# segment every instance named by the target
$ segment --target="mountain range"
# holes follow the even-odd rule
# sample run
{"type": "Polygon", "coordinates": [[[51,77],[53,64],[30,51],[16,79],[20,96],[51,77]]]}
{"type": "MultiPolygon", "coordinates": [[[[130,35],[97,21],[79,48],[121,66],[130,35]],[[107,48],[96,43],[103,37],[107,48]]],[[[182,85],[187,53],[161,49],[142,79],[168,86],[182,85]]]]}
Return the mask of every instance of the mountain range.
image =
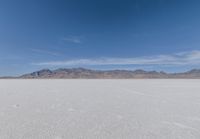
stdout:
{"type": "Polygon", "coordinates": [[[187,79],[200,79],[200,69],[194,69],[186,72],[178,73],[170,73],[154,71],[134,70],[135,71],[127,70],[94,70],[82,68],[74,68],[68,69],[64,68],[62,69],[58,69],[54,70],[46,69],[41,70],[26,74],[16,77],[0,77],[3,78],[10,78],[29,79],[155,79],[168,79],[173,78],[182,79],[186,78],[187,79]]]}

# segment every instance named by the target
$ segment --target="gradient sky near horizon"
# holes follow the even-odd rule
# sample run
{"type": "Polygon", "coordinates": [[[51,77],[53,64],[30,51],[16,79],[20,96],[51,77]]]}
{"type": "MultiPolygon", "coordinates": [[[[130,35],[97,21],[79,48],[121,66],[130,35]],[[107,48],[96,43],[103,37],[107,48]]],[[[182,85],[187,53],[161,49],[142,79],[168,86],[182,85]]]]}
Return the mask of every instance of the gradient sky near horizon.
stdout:
{"type": "Polygon", "coordinates": [[[130,69],[132,70],[140,68],[147,70],[163,70],[169,72],[175,72],[184,71],[193,68],[200,68],[200,1],[194,0],[0,0],[0,76],[17,75],[45,68],[53,69],[58,68],[82,67],[96,69],[130,69]]]}

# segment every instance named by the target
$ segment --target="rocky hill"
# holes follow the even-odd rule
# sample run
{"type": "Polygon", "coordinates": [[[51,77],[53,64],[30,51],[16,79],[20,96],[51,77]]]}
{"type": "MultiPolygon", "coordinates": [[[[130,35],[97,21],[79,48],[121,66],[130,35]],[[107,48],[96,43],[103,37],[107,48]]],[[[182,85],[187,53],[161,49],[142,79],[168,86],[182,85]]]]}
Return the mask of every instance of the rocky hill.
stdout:
{"type": "Polygon", "coordinates": [[[101,70],[93,70],[81,68],[74,68],[70,69],[61,69],[53,70],[45,69],[28,74],[23,75],[18,78],[29,79],[46,79],[50,78],[55,79],[79,79],[77,78],[84,79],[135,79],[143,79],[148,78],[146,79],[157,78],[165,79],[170,78],[199,78],[200,80],[200,70],[196,69],[194,69],[190,71],[182,73],[175,73],[171,74],[163,72],[151,71],[137,70],[133,71],[127,70],[109,70],[105,71],[101,70]]]}

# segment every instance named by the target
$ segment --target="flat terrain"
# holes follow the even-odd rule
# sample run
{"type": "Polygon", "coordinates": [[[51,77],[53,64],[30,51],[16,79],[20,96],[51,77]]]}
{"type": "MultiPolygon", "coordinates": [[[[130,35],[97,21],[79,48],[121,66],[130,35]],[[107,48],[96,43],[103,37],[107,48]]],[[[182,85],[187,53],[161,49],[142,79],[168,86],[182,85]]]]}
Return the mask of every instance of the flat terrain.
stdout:
{"type": "Polygon", "coordinates": [[[200,80],[0,80],[0,139],[200,139],[200,80]]]}

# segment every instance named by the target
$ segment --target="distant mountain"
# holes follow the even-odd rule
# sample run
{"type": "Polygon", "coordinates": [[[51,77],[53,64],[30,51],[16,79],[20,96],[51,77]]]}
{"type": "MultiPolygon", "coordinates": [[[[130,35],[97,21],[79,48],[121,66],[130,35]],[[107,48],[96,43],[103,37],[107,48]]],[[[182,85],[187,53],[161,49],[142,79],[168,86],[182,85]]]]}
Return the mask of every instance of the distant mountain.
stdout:
{"type": "Polygon", "coordinates": [[[27,79],[34,78],[62,78],[67,79],[86,78],[93,79],[100,78],[105,79],[103,78],[114,79],[118,79],[123,78],[127,79],[132,78],[167,78],[168,75],[166,73],[162,72],[151,71],[149,72],[142,70],[129,71],[127,70],[111,70],[107,71],[93,70],[81,68],[74,68],[70,69],[61,69],[53,70],[45,69],[28,74],[26,74],[19,77],[22,78],[29,78],[27,79]]]}
{"type": "Polygon", "coordinates": [[[74,68],[70,69],[61,69],[53,70],[45,69],[28,74],[26,74],[19,77],[22,78],[29,78],[27,79],[34,78],[56,78],[61,79],[59,78],[68,79],[73,79],[80,78],[87,79],[85,78],[92,79],[96,79],[100,78],[105,79],[103,78],[114,79],[118,79],[125,78],[123,79],[136,78],[168,78],[169,75],[163,72],[159,72],[153,71],[148,72],[143,70],[127,71],[129,70],[111,70],[107,71],[93,70],[81,68],[74,68]]]}
{"type": "Polygon", "coordinates": [[[153,71],[135,70],[134,71],[128,70],[94,70],[82,68],[74,68],[68,69],[62,68],[64,69],[59,69],[53,70],[45,69],[31,73],[25,74],[21,76],[17,77],[2,77],[0,78],[7,79],[13,78],[28,79],[185,79],[200,79],[200,69],[194,69],[186,72],[180,73],[169,73],[153,71]]]}
{"type": "Polygon", "coordinates": [[[171,77],[174,78],[187,78],[196,79],[200,79],[200,69],[195,69],[182,73],[177,73],[171,74],[171,77]]]}

